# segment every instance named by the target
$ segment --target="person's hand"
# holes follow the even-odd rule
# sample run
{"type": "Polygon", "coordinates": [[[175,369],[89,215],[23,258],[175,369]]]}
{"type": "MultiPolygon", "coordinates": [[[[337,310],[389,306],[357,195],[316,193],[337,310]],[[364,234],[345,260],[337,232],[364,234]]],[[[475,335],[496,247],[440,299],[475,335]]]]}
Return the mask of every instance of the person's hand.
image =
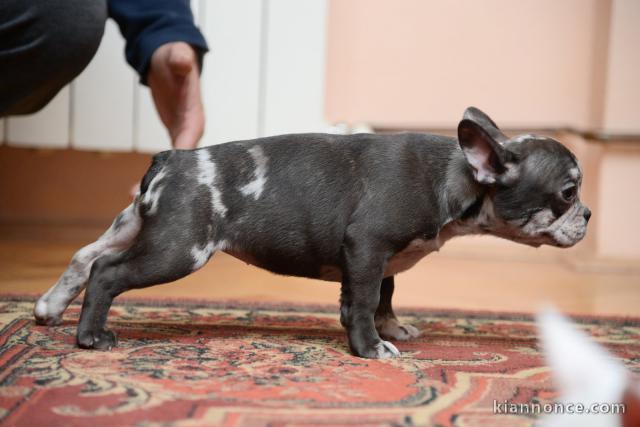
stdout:
{"type": "Polygon", "coordinates": [[[173,42],[161,46],[153,53],[147,79],[154,101],[156,108],[163,123],[169,132],[174,149],[191,149],[196,147],[204,131],[204,113],[201,99],[199,73],[196,55],[193,48],[185,42],[173,42]]]}

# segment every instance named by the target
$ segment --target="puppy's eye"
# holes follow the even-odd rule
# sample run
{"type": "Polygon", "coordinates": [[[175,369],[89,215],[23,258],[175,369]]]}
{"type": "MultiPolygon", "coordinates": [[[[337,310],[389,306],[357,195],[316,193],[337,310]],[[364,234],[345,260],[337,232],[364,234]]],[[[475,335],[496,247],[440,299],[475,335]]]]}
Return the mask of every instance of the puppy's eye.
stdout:
{"type": "Polygon", "coordinates": [[[571,202],[575,199],[577,192],[577,187],[575,186],[570,186],[561,191],[561,195],[563,199],[567,202],[571,202]]]}

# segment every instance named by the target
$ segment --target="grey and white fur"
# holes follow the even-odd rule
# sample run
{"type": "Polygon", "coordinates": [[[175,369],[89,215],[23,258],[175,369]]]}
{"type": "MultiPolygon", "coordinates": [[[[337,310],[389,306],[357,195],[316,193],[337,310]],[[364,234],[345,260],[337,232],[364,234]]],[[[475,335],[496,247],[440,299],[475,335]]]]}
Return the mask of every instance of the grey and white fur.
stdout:
{"type": "Polygon", "coordinates": [[[399,351],[388,340],[403,340],[418,336],[417,328],[399,323],[391,307],[395,275],[406,270],[454,236],[473,234],[490,234],[528,245],[572,246],[584,237],[591,212],[578,199],[582,173],[574,154],[552,138],[529,135],[508,139],[488,116],[470,106],[459,124],[457,138],[417,133],[336,135],[320,134],[294,134],[234,142],[187,151],[166,151],[155,156],[133,204],[125,209],[101,238],[77,252],[61,279],[35,304],[35,317],[39,324],[57,325],[68,304],[85,288],[85,293],[76,340],[81,348],[109,349],[116,344],[116,335],[106,328],[107,313],[115,297],[128,290],[174,281],[199,269],[219,250],[274,273],[341,282],[340,319],[347,332],[350,349],[355,355],[368,358],[398,357],[399,351]]]}

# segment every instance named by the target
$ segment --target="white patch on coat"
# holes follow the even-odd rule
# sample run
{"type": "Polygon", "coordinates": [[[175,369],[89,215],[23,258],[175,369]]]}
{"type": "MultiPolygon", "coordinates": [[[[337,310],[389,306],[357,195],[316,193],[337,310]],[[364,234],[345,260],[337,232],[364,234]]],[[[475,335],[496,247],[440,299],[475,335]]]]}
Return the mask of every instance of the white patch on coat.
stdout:
{"type": "Polygon", "coordinates": [[[501,181],[503,184],[507,184],[515,182],[519,178],[520,172],[519,168],[513,163],[506,163],[505,166],[506,170],[501,177],[501,181]]]}
{"type": "Polygon", "coordinates": [[[442,243],[450,238],[454,236],[460,236],[476,234],[485,234],[498,223],[495,212],[492,200],[488,195],[483,200],[478,214],[470,219],[463,221],[454,221],[445,225],[440,233],[445,239],[442,243]]]}
{"type": "Polygon", "coordinates": [[[261,146],[253,146],[248,151],[254,162],[255,167],[253,180],[239,189],[246,196],[253,195],[254,199],[257,200],[263,192],[267,179],[266,177],[268,158],[265,154],[261,146]]]}
{"type": "Polygon", "coordinates": [[[221,193],[216,185],[217,176],[216,165],[212,160],[209,151],[205,149],[197,151],[198,184],[205,185],[210,189],[211,203],[213,211],[223,217],[227,214],[227,208],[222,201],[221,193]]]}
{"type": "Polygon", "coordinates": [[[144,214],[151,215],[155,214],[158,208],[158,204],[160,196],[164,187],[160,186],[162,179],[166,176],[166,172],[162,169],[152,180],[146,192],[144,193],[142,203],[148,207],[144,214]]]}
{"type": "Polygon", "coordinates": [[[547,229],[554,221],[556,218],[551,209],[547,208],[533,214],[530,219],[522,228],[522,232],[528,235],[532,236],[536,236],[547,229]]]}
{"type": "Polygon", "coordinates": [[[209,242],[203,247],[196,246],[192,247],[191,252],[192,257],[194,261],[193,268],[193,272],[203,267],[210,258],[214,252],[218,250],[222,250],[226,249],[228,245],[224,240],[217,243],[209,242]]]}
{"type": "Polygon", "coordinates": [[[123,251],[129,248],[138,234],[142,224],[138,211],[138,200],[125,209],[116,219],[108,230],[96,241],[80,249],[73,257],[67,269],[59,279],[37,302],[34,309],[34,314],[40,323],[52,325],[60,322],[63,313],[69,304],[86,286],[92,266],[97,258],[123,251]]]}
{"type": "Polygon", "coordinates": [[[572,179],[578,181],[581,176],[581,172],[579,168],[580,167],[574,167],[569,170],[569,174],[572,179]]]}
{"type": "Polygon", "coordinates": [[[522,134],[510,139],[511,142],[519,143],[523,142],[527,140],[540,140],[540,141],[549,139],[549,138],[532,134],[522,134]]]}
{"type": "Polygon", "coordinates": [[[574,203],[566,212],[553,223],[552,223],[549,228],[545,231],[552,236],[556,243],[566,247],[574,245],[584,237],[586,233],[587,221],[583,216],[584,208],[580,203],[574,203]]]}

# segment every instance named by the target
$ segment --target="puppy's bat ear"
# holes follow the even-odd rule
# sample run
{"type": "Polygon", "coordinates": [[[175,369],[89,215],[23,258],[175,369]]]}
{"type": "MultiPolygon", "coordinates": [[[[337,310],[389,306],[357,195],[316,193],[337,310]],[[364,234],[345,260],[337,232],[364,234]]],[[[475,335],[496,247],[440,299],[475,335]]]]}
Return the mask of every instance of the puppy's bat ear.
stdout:
{"type": "MultiPolygon", "coordinates": [[[[499,131],[497,124],[485,113],[476,107],[470,106],[465,111],[463,115],[463,119],[468,119],[482,125],[492,127],[499,131]]],[[[506,137],[502,136],[506,139],[506,137]]]]}
{"type": "Polygon", "coordinates": [[[509,163],[515,161],[515,156],[502,145],[508,139],[485,113],[474,107],[468,107],[458,127],[458,135],[459,143],[477,181],[483,184],[492,184],[498,181],[501,176],[507,172],[509,163]]]}

